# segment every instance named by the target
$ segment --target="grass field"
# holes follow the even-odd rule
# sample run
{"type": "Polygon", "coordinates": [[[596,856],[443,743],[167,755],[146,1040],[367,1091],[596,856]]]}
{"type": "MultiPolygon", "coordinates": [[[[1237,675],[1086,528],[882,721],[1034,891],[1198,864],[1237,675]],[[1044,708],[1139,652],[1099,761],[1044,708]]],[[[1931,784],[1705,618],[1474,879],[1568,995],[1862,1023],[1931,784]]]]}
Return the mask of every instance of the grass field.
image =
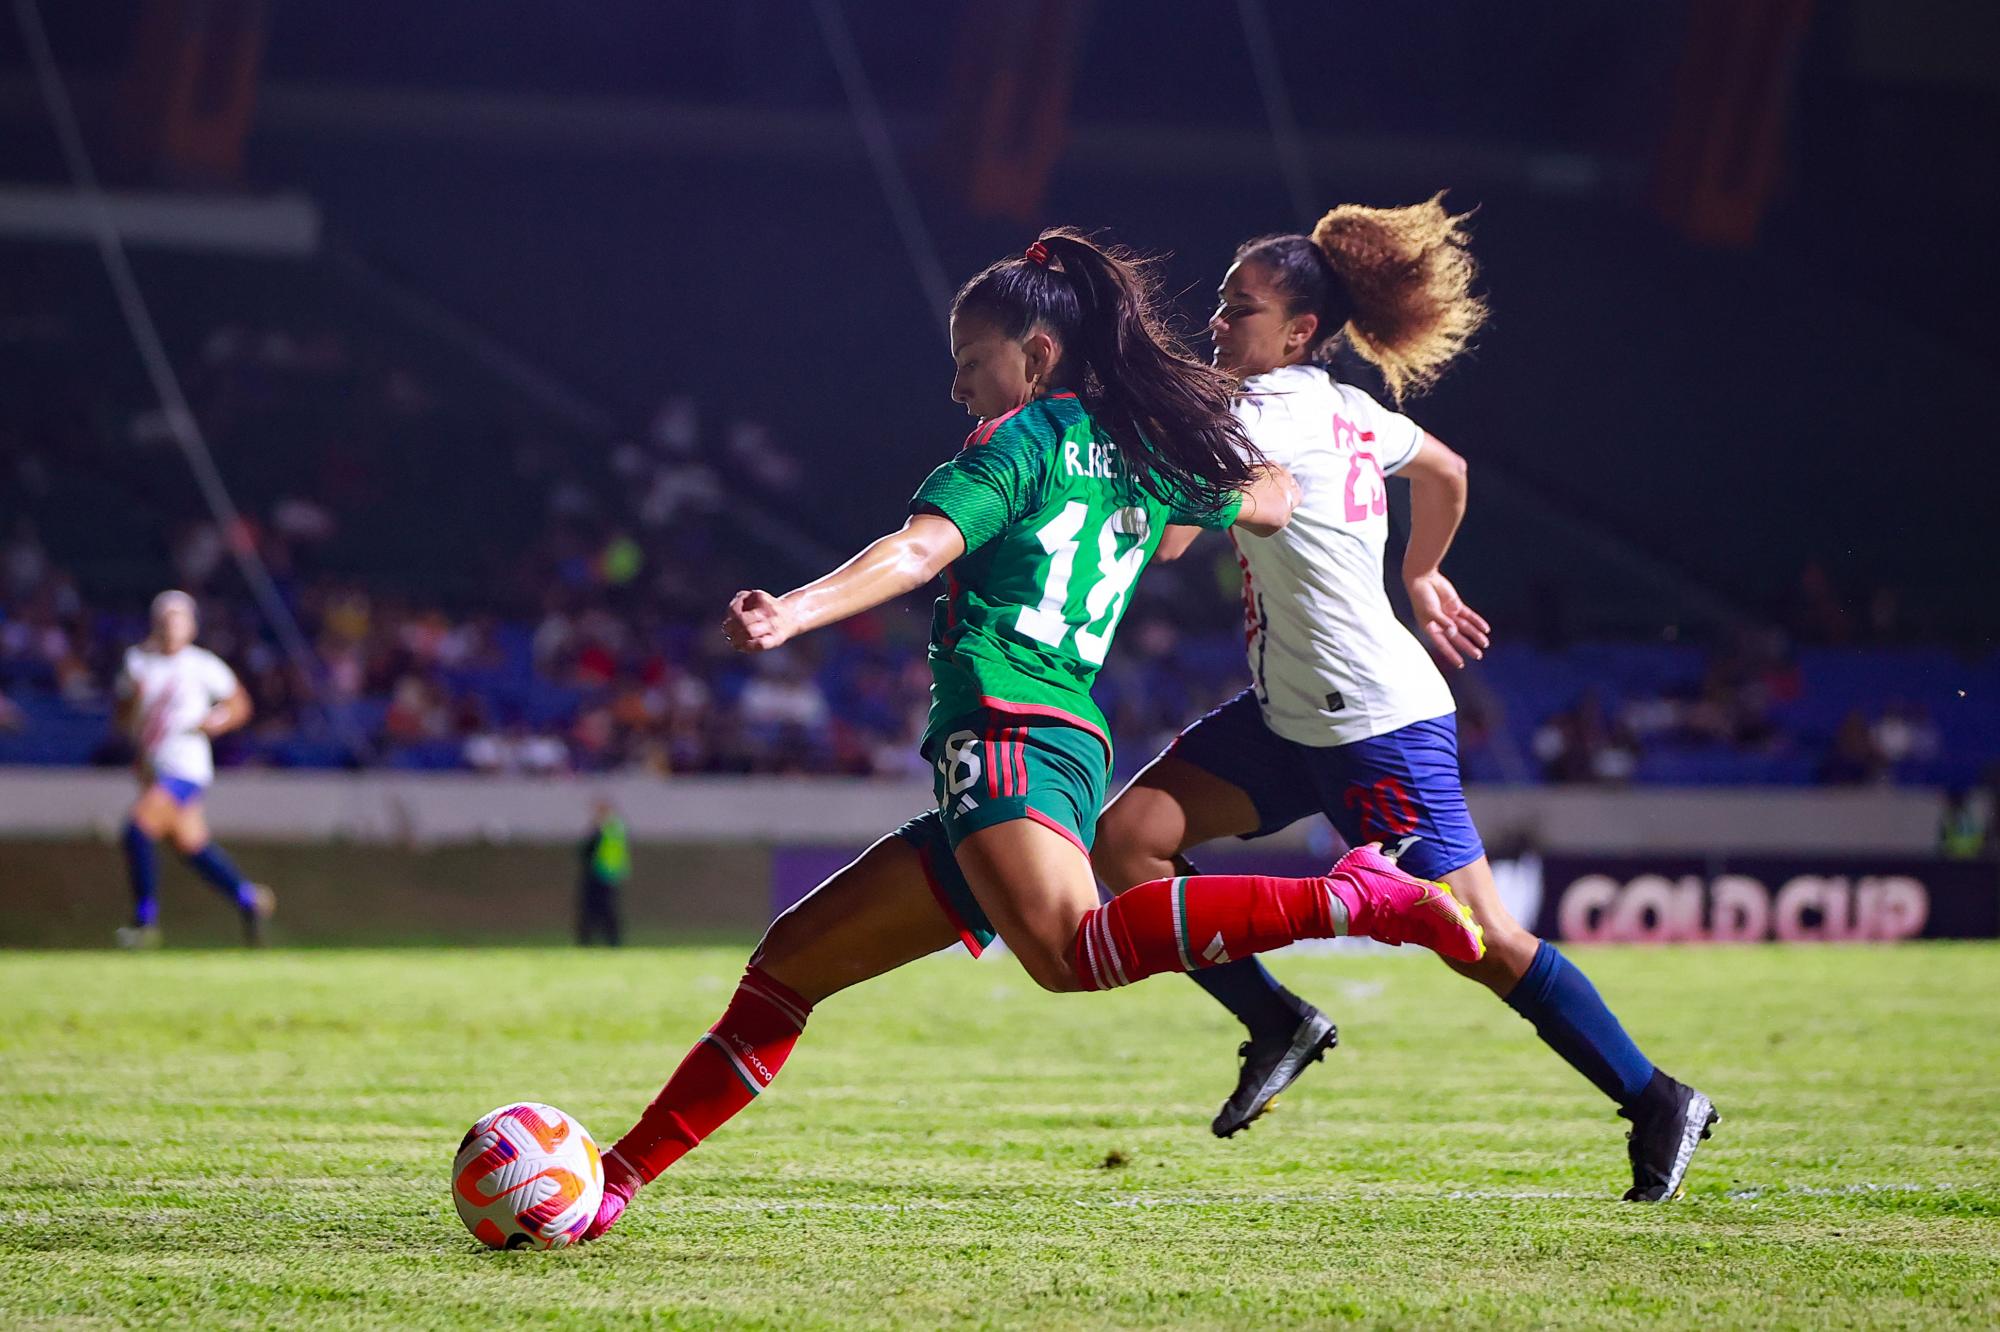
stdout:
{"type": "Polygon", "coordinates": [[[1393,956],[1284,958],[1278,969],[1341,1021],[1345,1044],[1251,1134],[1218,1143],[1205,1125],[1232,1078],[1235,1030],[1197,989],[1171,976],[1105,997],[1041,995],[1011,962],[938,958],[823,1006],[778,1085],[650,1191],[605,1242],[553,1254],[485,1252],[460,1229],[446,1193],[449,1159],[466,1124],[497,1102],[528,1097],[563,1105],[608,1141],[623,1129],[729,993],[742,950],[236,953],[0,954],[0,1325],[483,1326],[522,1324],[1117,1327],[1996,1326],[2000,1316],[2000,947],[1585,951],[1577,954],[1657,1058],[1711,1092],[1725,1118],[1678,1205],[1623,1206],[1623,1123],[1506,1008],[1426,960],[1393,956]]]}

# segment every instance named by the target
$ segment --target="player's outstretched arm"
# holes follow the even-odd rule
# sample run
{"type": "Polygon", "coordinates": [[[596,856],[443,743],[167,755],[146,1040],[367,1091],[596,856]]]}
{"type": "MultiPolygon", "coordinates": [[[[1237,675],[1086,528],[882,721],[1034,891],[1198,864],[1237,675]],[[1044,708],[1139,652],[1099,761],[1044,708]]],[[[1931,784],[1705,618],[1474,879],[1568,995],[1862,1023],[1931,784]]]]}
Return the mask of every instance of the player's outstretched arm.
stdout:
{"type": "Polygon", "coordinates": [[[1434,653],[1449,665],[1463,668],[1467,656],[1480,659],[1490,642],[1490,625],[1462,601],[1440,568],[1466,510],[1468,490],[1466,461],[1433,436],[1425,434],[1415,454],[1397,473],[1411,483],[1411,527],[1403,564],[1403,576],[1416,620],[1434,653]]]}
{"type": "Polygon", "coordinates": [[[740,591],[732,601],[723,629],[731,644],[741,651],[768,651],[811,629],[833,624],[922,587],[965,551],[965,540],[953,521],[935,514],[917,514],[898,531],[881,537],[834,571],[780,597],[761,590],[740,591]]]}
{"type": "Polygon", "coordinates": [[[1271,464],[1259,469],[1256,479],[1242,493],[1242,505],[1234,524],[1257,536],[1270,536],[1285,527],[1302,498],[1302,491],[1293,476],[1282,466],[1271,464]]]}

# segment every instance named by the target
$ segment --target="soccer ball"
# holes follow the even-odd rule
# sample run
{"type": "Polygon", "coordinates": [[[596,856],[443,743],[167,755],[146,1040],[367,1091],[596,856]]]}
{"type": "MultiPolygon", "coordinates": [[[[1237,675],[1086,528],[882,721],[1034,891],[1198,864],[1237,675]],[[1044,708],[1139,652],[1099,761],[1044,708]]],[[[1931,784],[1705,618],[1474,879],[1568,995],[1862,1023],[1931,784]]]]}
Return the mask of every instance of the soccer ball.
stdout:
{"type": "Polygon", "coordinates": [[[604,1178],[598,1147],[581,1123],[553,1106],[525,1101],[502,1106],[481,1117],[464,1136],[453,1165],[452,1196],[459,1217],[476,1239],[493,1248],[560,1248],[575,1242],[590,1224],[603,1198],[604,1178]]]}

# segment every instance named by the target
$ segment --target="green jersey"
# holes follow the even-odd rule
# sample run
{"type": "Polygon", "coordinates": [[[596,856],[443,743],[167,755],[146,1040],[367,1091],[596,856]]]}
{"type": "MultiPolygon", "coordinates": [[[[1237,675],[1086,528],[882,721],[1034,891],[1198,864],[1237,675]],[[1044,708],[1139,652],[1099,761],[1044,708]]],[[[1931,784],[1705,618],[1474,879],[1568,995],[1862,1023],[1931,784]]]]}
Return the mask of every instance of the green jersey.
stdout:
{"type": "Polygon", "coordinates": [[[1090,693],[1134,584],[1170,523],[1223,529],[1235,521],[1240,499],[1208,512],[1167,505],[1131,479],[1112,441],[1072,393],[1040,398],[975,430],[958,456],[934,470],[912,498],[912,510],[940,512],[961,530],[967,550],[945,573],[946,591],[936,604],[929,655],[933,681],[926,750],[940,727],[979,708],[1063,717],[1094,731],[1110,750],[1106,724],[1090,693]]]}

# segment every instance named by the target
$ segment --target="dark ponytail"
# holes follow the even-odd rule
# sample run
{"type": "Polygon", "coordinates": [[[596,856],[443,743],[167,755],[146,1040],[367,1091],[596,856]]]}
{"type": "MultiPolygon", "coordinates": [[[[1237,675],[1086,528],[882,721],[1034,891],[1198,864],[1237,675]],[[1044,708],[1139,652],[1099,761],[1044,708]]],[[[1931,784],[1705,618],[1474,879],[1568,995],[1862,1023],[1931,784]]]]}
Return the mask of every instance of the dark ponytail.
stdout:
{"type": "Polygon", "coordinates": [[[952,317],[971,316],[990,321],[1008,338],[1021,339],[1042,326],[1064,349],[1051,385],[1074,390],[1111,438],[1131,477],[1154,497],[1179,508],[1215,509],[1250,484],[1263,460],[1229,409],[1237,385],[1229,376],[1194,359],[1164,324],[1149,261],[1122,249],[1100,246],[1072,227],[1043,231],[1037,256],[1000,260],[967,282],[953,301],[952,317]]]}

